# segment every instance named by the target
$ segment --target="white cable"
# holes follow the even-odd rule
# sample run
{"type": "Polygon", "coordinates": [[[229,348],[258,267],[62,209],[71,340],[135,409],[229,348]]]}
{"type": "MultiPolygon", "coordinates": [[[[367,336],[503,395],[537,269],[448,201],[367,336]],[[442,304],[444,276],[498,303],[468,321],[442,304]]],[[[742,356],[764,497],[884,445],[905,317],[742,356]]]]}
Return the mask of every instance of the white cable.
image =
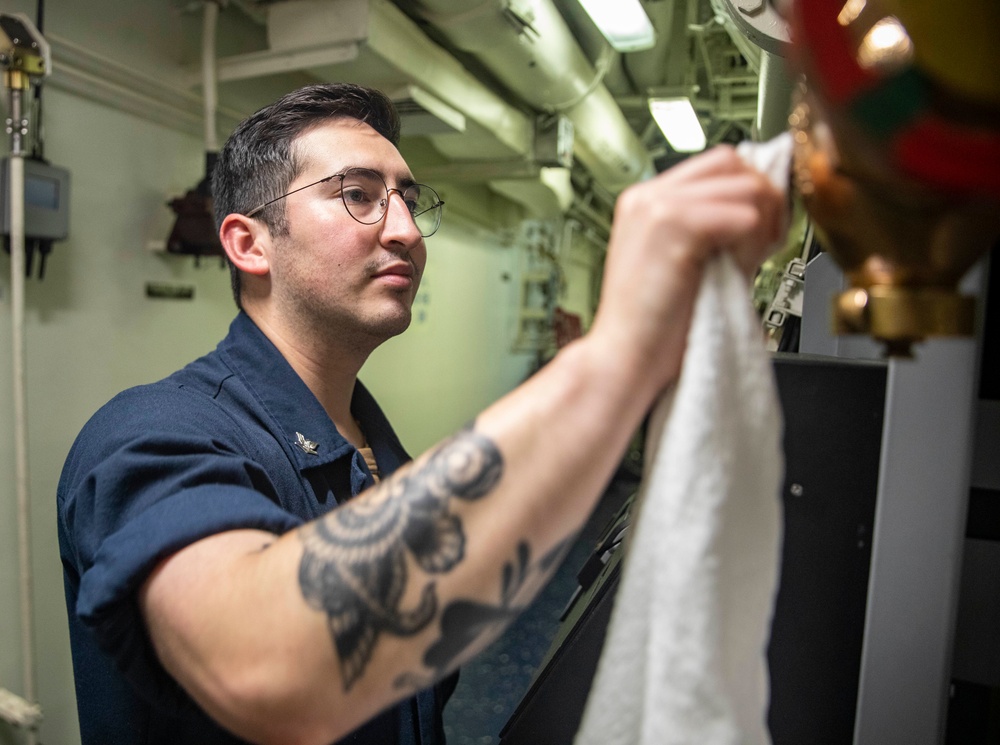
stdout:
{"type": "Polygon", "coordinates": [[[614,49],[609,45],[605,45],[596,64],[595,74],[591,81],[583,91],[570,100],[545,107],[551,112],[561,113],[569,110],[576,106],[595,91],[602,82],[610,69],[614,54],[614,49]]]}

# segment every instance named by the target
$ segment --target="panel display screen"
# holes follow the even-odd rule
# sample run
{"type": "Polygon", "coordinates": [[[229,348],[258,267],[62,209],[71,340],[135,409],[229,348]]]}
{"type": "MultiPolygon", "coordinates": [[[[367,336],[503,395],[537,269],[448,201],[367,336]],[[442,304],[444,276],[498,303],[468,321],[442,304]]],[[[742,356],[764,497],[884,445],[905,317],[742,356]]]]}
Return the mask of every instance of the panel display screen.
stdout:
{"type": "Polygon", "coordinates": [[[59,180],[35,175],[30,175],[25,180],[25,203],[35,207],[52,210],[59,209],[59,180]]]}

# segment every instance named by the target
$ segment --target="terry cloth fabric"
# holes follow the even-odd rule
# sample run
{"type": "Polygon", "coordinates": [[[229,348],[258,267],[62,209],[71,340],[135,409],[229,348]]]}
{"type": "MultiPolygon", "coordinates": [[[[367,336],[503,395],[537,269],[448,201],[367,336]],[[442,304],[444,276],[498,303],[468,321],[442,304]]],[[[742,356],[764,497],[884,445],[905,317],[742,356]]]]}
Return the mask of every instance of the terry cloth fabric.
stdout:
{"type": "MultiPolygon", "coordinates": [[[[750,304],[748,282],[727,254],[708,265],[696,304],[682,371],[677,386],[657,403],[648,428],[645,467],[618,594],[600,661],[575,745],[757,745],[771,742],[766,723],[768,692],[766,650],[779,570],[782,520],[779,493],[784,464],[780,441],[782,425],[774,378],[759,321],[750,304]]],[[[791,150],[791,139],[785,137],[742,151],[743,156],[785,187],[791,150]]]]}

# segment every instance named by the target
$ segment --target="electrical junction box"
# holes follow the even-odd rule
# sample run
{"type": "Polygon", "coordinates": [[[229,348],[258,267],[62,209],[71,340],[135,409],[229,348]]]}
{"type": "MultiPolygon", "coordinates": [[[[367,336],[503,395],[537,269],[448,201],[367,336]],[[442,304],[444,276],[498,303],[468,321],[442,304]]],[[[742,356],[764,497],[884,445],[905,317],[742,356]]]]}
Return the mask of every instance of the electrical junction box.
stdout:
{"type": "MultiPolygon", "coordinates": [[[[67,170],[30,158],[24,158],[24,196],[25,216],[24,231],[26,239],[51,241],[66,239],[68,235],[70,174],[67,170]]],[[[0,233],[9,237],[11,229],[10,198],[10,157],[4,157],[0,171],[0,199],[3,205],[0,214],[0,233]]]]}
{"type": "Polygon", "coordinates": [[[545,115],[536,119],[535,134],[535,159],[540,166],[571,168],[573,161],[574,128],[571,120],[562,115],[552,116],[545,115]]]}

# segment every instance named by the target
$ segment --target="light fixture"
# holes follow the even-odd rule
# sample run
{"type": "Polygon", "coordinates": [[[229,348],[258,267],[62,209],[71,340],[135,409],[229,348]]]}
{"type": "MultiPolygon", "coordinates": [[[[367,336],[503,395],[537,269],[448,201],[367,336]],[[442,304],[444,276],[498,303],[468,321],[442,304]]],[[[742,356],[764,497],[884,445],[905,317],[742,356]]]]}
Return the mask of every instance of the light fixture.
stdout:
{"type": "Polygon", "coordinates": [[[655,43],[655,31],[648,16],[638,0],[580,0],[581,5],[614,49],[620,52],[633,52],[652,48],[655,43]]]}
{"type": "Polygon", "coordinates": [[[649,98],[650,112],[672,148],[676,151],[687,153],[701,151],[707,145],[705,133],[689,98],[685,96],[666,98],[649,98]]]}

